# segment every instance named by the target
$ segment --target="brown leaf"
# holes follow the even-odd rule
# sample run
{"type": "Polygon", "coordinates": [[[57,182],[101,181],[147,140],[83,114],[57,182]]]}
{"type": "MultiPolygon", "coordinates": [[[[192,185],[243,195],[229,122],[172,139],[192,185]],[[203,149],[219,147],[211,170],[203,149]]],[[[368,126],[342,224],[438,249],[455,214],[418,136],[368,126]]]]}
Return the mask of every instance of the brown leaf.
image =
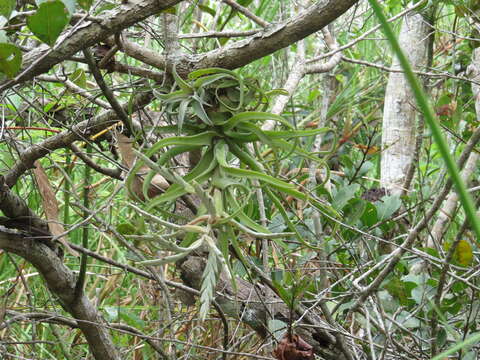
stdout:
{"type": "Polygon", "coordinates": [[[302,339],[299,335],[292,335],[292,340],[291,342],[287,333],[284,336],[273,353],[276,359],[281,360],[314,360],[313,347],[302,339]]]}
{"type": "MultiPolygon", "coordinates": [[[[133,167],[137,157],[133,151],[133,140],[117,132],[117,140],[119,151],[121,155],[123,164],[129,169],[133,167]]],[[[135,196],[144,201],[143,189],[142,191],[144,178],[150,170],[150,168],[146,166],[142,166],[135,176],[131,190],[135,196]]],[[[160,174],[156,174],[151,181],[147,196],[151,198],[159,195],[165,191],[170,185],[160,174]]]]}
{"type": "Polygon", "coordinates": [[[66,231],[63,226],[59,221],[59,208],[55,193],[44,170],[39,161],[34,161],[34,174],[42,200],[42,202],[49,229],[52,235],[56,237],[58,236],[58,241],[62,243],[70,254],[75,256],[79,256],[79,254],[69,246],[64,236],[59,236],[66,231]]]}
{"type": "Polygon", "coordinates": [[[452,117],[457,107],[457,103],[454,101],[450,102],[452,103],[447,104],[437,107],[436,112],[437,116],[443,116],[452,117]]]}

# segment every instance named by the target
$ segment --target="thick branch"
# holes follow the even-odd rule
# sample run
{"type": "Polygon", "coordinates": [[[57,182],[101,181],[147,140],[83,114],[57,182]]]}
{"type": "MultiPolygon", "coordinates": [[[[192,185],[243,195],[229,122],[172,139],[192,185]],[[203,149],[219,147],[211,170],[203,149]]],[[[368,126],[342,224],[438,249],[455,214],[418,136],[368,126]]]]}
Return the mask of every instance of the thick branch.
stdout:
{"type": "Polygon", "coordinates": [[[236,42],[227,47],[214,50],[191,60],[195,69],[213,67],[220,67],[230,69],[238,68],[277,51],[290,45],[318,31],[332,22],[358,2],[358,0],[322,0],[311,6],[297,16],[282,24],[276,24],[269,26],[263,31],[245,40],[236,42]]]}
{"type": "Polygon", "coordinates": [[[82,49],[89,47],[126,28],[179,3],[182,0],[140,0],[138,1],[129,1],[122,5],[117,10],[104,13],[98,22],[88,21],[80,25],[71,33],[72,29],[68,29],[59,37],[53,49],[46,45],[42,45],[32,50],[24,56],[23,70],[15,79],[5,82],[0,85],[0,92],[18,83],[30,80],[35,76],[45,73],[55,65],[69,58],[82,49]]]}
{"type": "Polygon", "coordinates": [[[85,295],[81,295],[77,298],[74,297],[75,284],[76,282],[74,273],[64,265],[61,258],[56,255],[49,247],[37,241],[30,239],[19,233],[13,232],[4,228],[0,228],[0,248],[18,255],[32,264],[39,272],[43,277],[48,287],[53,294],[59,298],[60,302],[66,311],[70,313],[75,319],[82,320],[78,322],[78,326],[83,333],[96,360],[116,360],[120,359],[108,331],[105,327],[105,322],[101,315],[85,295]]]}

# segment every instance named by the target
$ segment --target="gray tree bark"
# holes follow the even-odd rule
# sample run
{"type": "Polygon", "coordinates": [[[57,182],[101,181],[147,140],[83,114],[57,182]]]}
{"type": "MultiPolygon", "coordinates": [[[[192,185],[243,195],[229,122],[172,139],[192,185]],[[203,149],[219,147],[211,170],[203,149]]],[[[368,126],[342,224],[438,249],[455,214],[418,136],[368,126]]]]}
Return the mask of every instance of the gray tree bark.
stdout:
{"type": "MultiPolygon", "coordinates": [[[[403,73],[392,72],[389,76],[385,97],[382,131],[381,185],[392,194],[401,194],[405,178],[415,150],[415,123],[416,113],[413,93],[403,73]]],[[[405,16],[401,30],[399,40],[400,45],[415,70],[421,69],[426,65],[427,57],[429,27],[421,14],[413,12],[405,16]]],[[[395,58],[392,64],[392,68],[401,69],[399,61],[395,58]]]]}

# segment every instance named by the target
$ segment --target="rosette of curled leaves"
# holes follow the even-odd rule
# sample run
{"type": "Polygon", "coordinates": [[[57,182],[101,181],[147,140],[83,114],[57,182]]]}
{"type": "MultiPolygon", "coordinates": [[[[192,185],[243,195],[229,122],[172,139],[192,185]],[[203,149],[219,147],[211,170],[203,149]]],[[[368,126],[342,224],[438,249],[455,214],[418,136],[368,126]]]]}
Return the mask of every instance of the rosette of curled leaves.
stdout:
{"type": "MultiPolygon", "coordinates": [[[[207,314],[209,305],[214,297],[216,279],[222,269],[230,273],[229,249],[233,249],[245,266],[249,266],[248,261],[242,254],[237,239],[243,233],[258,238],[271,238],[286,249],[283,239],[294,236],[305,245],[314,248],[314,244],[306,243],[289,217],[286,207],[286,197],[294,198],[309,204],[330,216],[338,216],[334,209],[296,184],[290,182],[281,175],[286,166],[294,165],[301,168],[305,161],[315,161],[321,166],[325,164],[318,153],[312,154],[303,147],[304,140],[332,130],[325,128],[306,130],[298,130],[282,117],[265,111],[270,96],[285,92],[280,90],[264,93],[251,81],[244,79],[233,71],[215,68],[194,71],[185,79],[180,78],[174,68],[175,90],[169,93],[156,95],[167,115],[176,122],[176,126],[165,126],[154,128],[157,134],[178,134],[161,139],[144,153],[137,152],[138,160],[130,172],[127,183],[130,188],[136,173],[146,165],[150,170],[143,179],[144,209],[149,213],[167,214],[183,195],[195,195],[201,204],[195,218],[185,225],[168,225],[164,220],[165,233],[157,244],[164,244],[164,239],[181,231],[186,232],[181,245],[185,251],[178,256],[185,256],[203,240],[210,252],[203,276],[200,314],[204,318],[207,314]],[[279,211],[289,231],[275,234],[260,224],[253,199],[259,186],[263,190],[271,217],[279,211]],[[171,170],[175,156],[187,152],[196,152],[201,155],[197,164],[183,177],[171,170]],[[162,194],[153,198],[148,198],[148,190],[153,177],[158,173],[170,182],[171,186],[162,194]],[[265,131],[260,128],[267,119],[278,122],[278,130],[265,131]],[[293,156],[295,164],[284,163],[293,156]]],[[[165,258],[156,261],[165,263],[165,258]]]]}

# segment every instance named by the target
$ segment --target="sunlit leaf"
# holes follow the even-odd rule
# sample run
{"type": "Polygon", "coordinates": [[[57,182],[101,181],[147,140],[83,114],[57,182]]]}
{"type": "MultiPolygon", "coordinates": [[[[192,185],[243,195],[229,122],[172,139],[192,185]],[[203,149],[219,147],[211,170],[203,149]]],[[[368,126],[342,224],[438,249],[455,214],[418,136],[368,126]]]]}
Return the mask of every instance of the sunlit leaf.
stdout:
{"type": "Polygon", "coordinates": [[[469,266],[472,262],[473,258],[473,250],[471,245],[469,241],[467,240],[460,240],[455,250],[455,254],[454,255],[455,259],[460,265],[465,267],[469,266]]]}
{"type": "Polygon", "coordinates": [[[63,2],[56,0],[42,3],[34,15],[27,17],[27,24],[30,30],[42,41],[52,46],[55,42],[69,21],[70,17],[69,13],[63,2]]]}

